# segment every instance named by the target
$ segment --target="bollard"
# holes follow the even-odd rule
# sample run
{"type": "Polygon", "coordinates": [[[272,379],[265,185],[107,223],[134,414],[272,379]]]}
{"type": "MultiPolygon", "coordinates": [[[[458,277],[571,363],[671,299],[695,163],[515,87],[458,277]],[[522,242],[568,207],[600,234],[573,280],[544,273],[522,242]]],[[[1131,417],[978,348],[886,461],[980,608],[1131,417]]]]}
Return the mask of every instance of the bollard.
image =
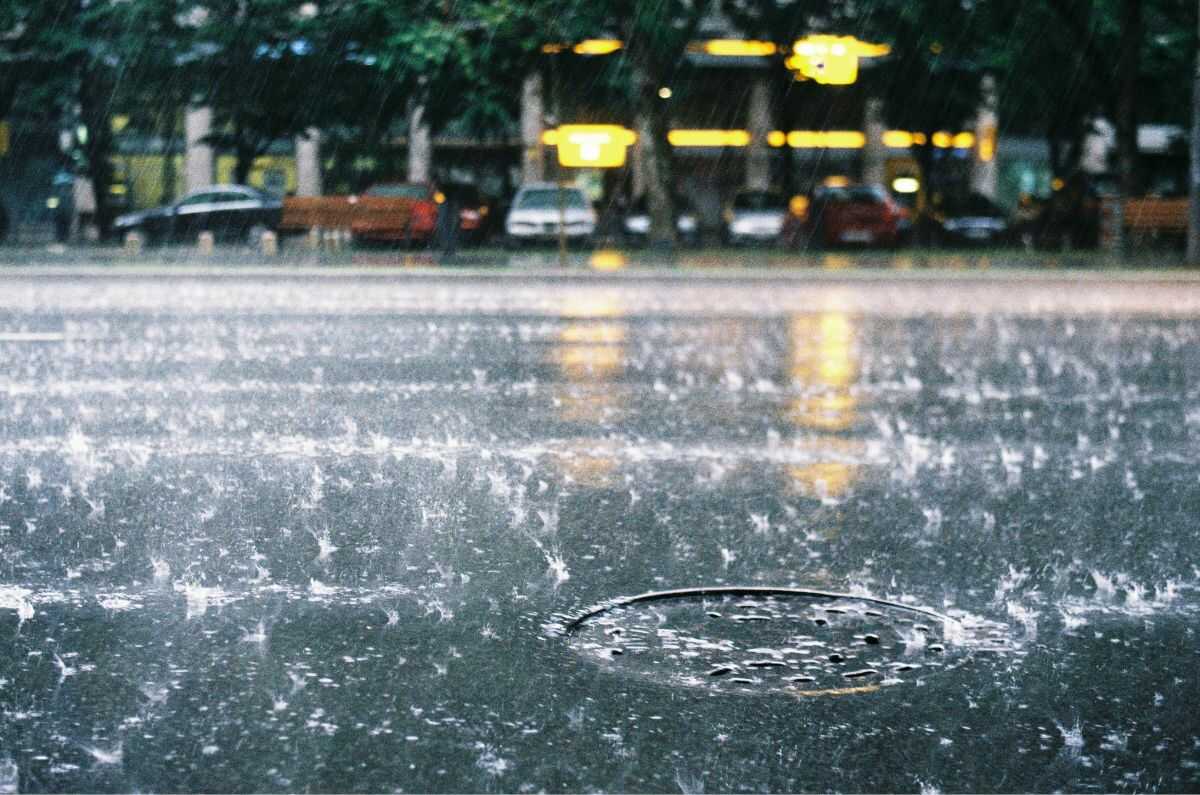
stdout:
{"type": "Polygon", "coordinates": [[[203,231],[199,233],[197,240],[198,253],[205,256],[213,255],[215,246],[215,239],[212,231],[203,231]]]}
{"type": "Polygon", "coordinates": [[[142,252],[143,246],[143,239],[141,233],[134,231],[130,231],[126,233],[123,243],[125,255],[136,256],[142,252]]]}
{"type": "Polygon", "coordinates": [[[265,256],[272,257],[278,255],[278,238],[275,232],[268,230],[264,230],[261,235],[260,242],[260,251],[265,256]]]}
{"type": "Polygon", "coordinates": [[[307,244],[308,248],[314,251],[319,250],[321,246],[322,232],[320,227],[313,226],[309,228],[307,236],[307,244]]]}

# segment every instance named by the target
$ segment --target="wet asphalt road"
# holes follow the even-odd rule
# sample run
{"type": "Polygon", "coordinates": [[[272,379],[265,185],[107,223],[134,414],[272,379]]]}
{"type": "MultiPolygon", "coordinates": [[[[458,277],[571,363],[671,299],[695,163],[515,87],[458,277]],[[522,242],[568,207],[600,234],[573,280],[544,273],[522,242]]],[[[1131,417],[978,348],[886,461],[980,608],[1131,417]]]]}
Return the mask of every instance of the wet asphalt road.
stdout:
{"type": "Polygon", "coordinates": [[[0,273],[0,791],[1103,791],[1200,789],[1200,644],[1200,282],[1185,276],[756,276],[739,279],[632,275],[617,279],[397,274],[392,272],[110,271],[0,273]],[[816,589],[855,598],[743,593],[632,604],[568,623],[608,599],[662,589],[732,585],[816,589]]]}

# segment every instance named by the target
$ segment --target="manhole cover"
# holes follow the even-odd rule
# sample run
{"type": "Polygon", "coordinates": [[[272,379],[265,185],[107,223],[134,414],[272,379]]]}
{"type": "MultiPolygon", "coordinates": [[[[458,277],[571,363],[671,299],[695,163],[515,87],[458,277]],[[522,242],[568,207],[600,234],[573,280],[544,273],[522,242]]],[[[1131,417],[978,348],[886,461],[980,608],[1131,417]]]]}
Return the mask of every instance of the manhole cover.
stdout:
{"type": "Polygon", "coordinates": [[[613,672],[643,677],[667,684],[727,692],[787,692],[802,696],[840,695],[871,692],[882,687],[912,681],[959,665],[977,651],[1008,651],[1005,625],[954,618],[926,609],[869,597],[788,588],[719,587],[656,592],[613,600],[565,619],[557,628],[576,652],[613,672]]]}

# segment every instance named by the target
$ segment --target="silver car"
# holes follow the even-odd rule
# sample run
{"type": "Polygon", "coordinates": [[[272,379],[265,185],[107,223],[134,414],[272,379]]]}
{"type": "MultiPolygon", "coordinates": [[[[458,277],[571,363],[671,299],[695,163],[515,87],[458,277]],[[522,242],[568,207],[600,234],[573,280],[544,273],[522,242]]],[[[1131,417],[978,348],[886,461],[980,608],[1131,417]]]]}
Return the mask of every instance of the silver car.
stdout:
{"type": "Polygon", "coordinates": [[[510,246],[539,242],[550,242],[559,239],[560,222],[565,222],[563,229],[568,240],[577,243],[588,243],[596,232],[597,220],[596,212],[581,189],[572,187],[560,188],[552,183],[536,183],[523,186],[518,190],[505,222],[506,239],[510,246]]]}
{"type": "Polygon", "coordinates": [[[724,215],[723,237],[726,244],[735,245],[750,243],[772,243],[779,240],[788,214],[788,201],[782,194],[770,191],[746,190],[737,193],[724,215]]]}

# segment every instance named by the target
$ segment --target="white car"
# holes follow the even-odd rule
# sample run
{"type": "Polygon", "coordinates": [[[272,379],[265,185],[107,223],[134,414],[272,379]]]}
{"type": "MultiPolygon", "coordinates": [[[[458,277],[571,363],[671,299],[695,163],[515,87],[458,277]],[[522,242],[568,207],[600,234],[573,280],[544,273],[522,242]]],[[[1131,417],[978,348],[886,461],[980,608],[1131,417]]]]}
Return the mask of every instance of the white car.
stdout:
{"type": "Polygon", "coordinates": [[[523,186],[518,190],[505,222],[506,239],[510,245],[538,242],[550,242],[558,240],[561,221],[565,220],[565,235],[570,242],[589,242],[596,231],[597,214],[581,189],[572,187],[560,188],[552,183],[538,183],[523,186]]]}
{"type": "Polygon", "coordinates": [[[788,203],[782,194],[768,191],[741,191],[735,196],[730,208],[725,211],[723,234],[726,243],[733,245],[756,242],[761,243],[774,242],[779,239],[788,213],[788,203]]]}

